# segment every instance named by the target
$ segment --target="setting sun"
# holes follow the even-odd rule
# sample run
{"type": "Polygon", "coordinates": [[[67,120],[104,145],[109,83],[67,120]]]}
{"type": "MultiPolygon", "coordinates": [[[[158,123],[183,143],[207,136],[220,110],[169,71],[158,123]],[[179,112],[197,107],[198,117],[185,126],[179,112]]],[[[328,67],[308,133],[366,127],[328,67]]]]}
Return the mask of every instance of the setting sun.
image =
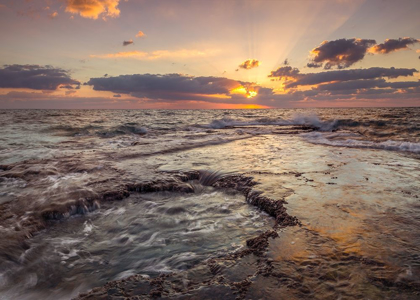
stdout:
{"type": "Polygon", "coordinates": [[[257,96],[257,92],[255,91],[248,91],[247,94],[247,98],[252,98],[256,96],[257,96]]]}

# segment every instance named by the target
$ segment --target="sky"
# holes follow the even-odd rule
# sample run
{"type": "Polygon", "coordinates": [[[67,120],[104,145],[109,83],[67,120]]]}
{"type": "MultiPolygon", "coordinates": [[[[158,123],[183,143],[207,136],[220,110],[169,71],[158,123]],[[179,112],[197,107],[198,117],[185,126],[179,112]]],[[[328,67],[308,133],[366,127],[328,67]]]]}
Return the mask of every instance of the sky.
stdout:
{"type": "Polygon", "coordinates": [[[420,0],[222,0],[0,0],[0,109],[18,108],[115,109],[228,109],[267,108],[420,106],[420,0]]]}

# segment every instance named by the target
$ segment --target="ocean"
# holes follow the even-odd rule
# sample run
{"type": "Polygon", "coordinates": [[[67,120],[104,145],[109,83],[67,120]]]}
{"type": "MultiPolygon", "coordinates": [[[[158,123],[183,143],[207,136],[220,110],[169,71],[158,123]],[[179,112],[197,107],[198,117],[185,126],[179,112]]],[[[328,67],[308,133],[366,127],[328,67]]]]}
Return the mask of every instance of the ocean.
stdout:
{"type": "Polygon", "coordinates": [[[0,299],[86,299],[134,297],[157,297],[213,299],[419,299],[420,288],[420,108],[326,108],[319,109],[218,110],[0,110],[0,299]]]}

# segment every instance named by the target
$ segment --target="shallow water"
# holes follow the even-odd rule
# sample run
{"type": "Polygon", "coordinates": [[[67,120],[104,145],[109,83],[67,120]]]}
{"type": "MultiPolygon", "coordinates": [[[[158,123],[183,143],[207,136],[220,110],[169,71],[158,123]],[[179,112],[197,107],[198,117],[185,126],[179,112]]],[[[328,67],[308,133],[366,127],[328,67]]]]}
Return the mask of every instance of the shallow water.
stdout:
{"type": "Polygon", "coordinates": [[[3,298],[47,296],[67,298],[109,281],[135,274],[154,276],[161,272],[191,270],[207,259],[225,255],[244,245],[246,240],[273,226],[273,219],[246,203],[243,195],[193,184],[195,193],[173,192],[141,194],[134,192],[127,198],[119,193],[124,186],[153,181],[167,186],[171,172],[195,170],[213,170],[225,174],[235,173],[253,177],[258,184],[256,188],[270,198],[287,200],[288,213],[301,221],[302,226],[284,228],[278,231],[280,236],[270,242],[267,255],[272,259],[276,276],[254,276],[246,297],[251,298],[390,298],[415,299],[420,291],[420,167],[419,163],[420,143],[420,109],[320,109],[309,112],[303,110],[209,111],[14,111],[2,120],[1,138],[4,142],[0,151],[0,232],[7,237],[0,246],[0,272],[3,298]],[[35,227],[40,213],[57,209],[59,221],[48,219],[48,226],[21,246],[17,241],[35,227]]]}
{"type": "Polygon", "coordinates": [[[166,192],[143,195],[134,194],[117,205],[110,203],[104,207],[84,216],[74,216],[35,236],[29,243],[30,248],[21,255],[18,264],[9,263],[7,271],[2,273],[2,285],[0,289],[3,297],[13,299],[32,299],[37,296],[46,299],[65,299],[111,280],[121,279],[133,274],[140,274],[150,276],[184,270],[211,257],[216,257],[238,249],[244,246],[244,240],[267,229],[272,222],[270,218],[245,202],[243,196],[218,192],[211,188],[200,187],[200,192],[188,195],[166,192]]]}

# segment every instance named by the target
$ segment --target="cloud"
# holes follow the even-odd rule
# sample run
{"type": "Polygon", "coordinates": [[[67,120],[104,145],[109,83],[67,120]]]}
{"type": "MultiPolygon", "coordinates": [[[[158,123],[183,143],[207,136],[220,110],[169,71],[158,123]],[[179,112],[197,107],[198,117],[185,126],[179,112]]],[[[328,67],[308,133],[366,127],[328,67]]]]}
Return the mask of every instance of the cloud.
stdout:
{"type": "Polygon", "coordinates": [[[385,78],[396,78],[402,76],[413,76],[414,72],[419,72],[415,69],[401,68],[386,68],[374,67],[366,69],[342,70],[326,71],[318,73],[300,73],[298,69],[289,67],[282,67],[273,72],[267,77],[271,77],[279,79],[285,79],[289,80],[286,84],[286,88],[294,88],[298,86],[312,85],[316,85],[325,83],[336,82],[365,79],[385,78]]]}
{"type": "Polygon", "coordinates": [[[318,68],[322,67],[322,63],[318,63],[310,62],[309,64],[308,62],[306,66],[310,68],[318,68]]]}
{"type": "Polygon", "coordinates": [[[146,37],[146,36],[143,31],[138,31],[138,33],[136,35],[137,38],[146,37]]]}
{"type": "Polygon", "coordinates": [[[376,45],[369,49],[370,52],[375,53],[386,54],[388,53],[406,49],[409,49],[408,46],[413,44],[420,43],[419,39],[410,38],[408,37],[403,37],[405,38],[393,39],[386,39],[385,42],[380,44],[376,45]]]}
{"type": "MultiPolygon", "coordinates": [[[[97,91],[108,91],[108,95],[103,93],[91,98],[80,97],[75,93],[66,93],[62,95],[40,92],[31,93],[14,91],[6,94],[0,94],[0,105],[5,108],[140,108],[177,108],[200,107],[210,108],[235,107],[239,108],[248,105],[255,107],[288,107],[311,106],[329,106],[338,105],[357,106],[390,105],[411,106],[416,105],[420,96],[420,81],[408,81],[388,82],[383,78],[353,80],[325,83],[303,90],[289,89],[280,94],[269,88],[262,87],[252,82],[246,82],[220,77],[196,77],[177,74],[160,75],[156,74],[135,74],[110,77],[92,78],[85,84],[97,91]]],[[[306,76],[298,72],[298,76],[306,76]]],[[[76,91],[72,89],[67,91],[76,91]]]]}
{"type": "Polygon", "coordinates": [[[95,91],[108,91],[117,94],[127,94],[137,98],[164,101],[175,101],[192,100],[212,102],[219,102],[223,101],[231,103],[232,100],[242,100],[255,97],[259,94],[264,95],[268,95],[272,94],[272,90],[268,88],[264,88],[252,83],[239,81],[222,77],[195,77],[177,74],[167,74],[163,75],[151,74],[135,74],[131,75],[122,75],[114,77],[91,78],[86,84],[92,86],[95,91]]]}
{"type": "Polygon", "coordinates": [[[65,94],[66,96],[73,95],[77,94],[77,91],[73,90],[69,90],[65,92],[65,94]]]}
{"type": "Polygon", "coordinates": [[[420,87],[420,81],[387,82],[385,79],[382,78],[380,79],[354,80],[342,82],[338,82],[323,84],[316,87],[317,90],[337,91],[348,90],[373,89],[379,88],[382,89],[387,88],[396,89],[400,89],[413,88],[420,87]]]}
{"type": "Polygon", "coordinates": [[[299,74],[300,73],[299,69],[295,68],[293,68],[290,66],[286,66],[284,67],[280,67],[276,70],[275,71],[271,71],[270,75],[268,75],[268,77],[275,78],[280,79],[278,80],[284,79],[286,80],[290,78],[296,78],[299,74]]]}
{"type": "Polygon", "coordinates": [[[261,63],[257,60],[253,59],[248,59],[239,65],[239,68],[246,69],[248,70],[254,68],[258,67],[260,64],[261,63]]]}
{"type": "Polygon", "coordinates": [[[166,59],[183,58],[203,57],[215,55],[219,51],[215,50],[207,50],[201,51],[203,50],[187,49],[183,49],[177,50],[172,51],[168,50],[160,50],[149,52],[133,51],[121,52],[106,54],[94,55],[90,55],[90,57],[95,58],[100,58],[104,59],[113,58],[130,58],[146,60],[166,59]]]}
{"type": "Polygon", "coordinates": [[[6,65],[2,68],[0,68],[0,88],[24,88],[38,90],[55,90],[61,86],[65,86],[76,87],[80,86],[80,82],[71,78],[68,71],[60,68],[54,68],[50,66],[30,65],[6,65]]]}
{"type": "Polygon", "coordinates": [[[57,17],[58,16],[58,12],[54,12],[50,14],[49,13],[49,18],[53,19],[57,17]]]}
{"type": "Polygon", "coordinates": [[[131,39],[127,41],[125,41],[123,42],[123,46],[127,46],[133,44],[133,40],[131,39]]]}
{"type": "Polygon", "coordinates": [[[126,52],[120,52],[108,54],[100,55],[90,55],[90,57],[95,58],[137,58],[135,59],[147,58],[148,54],[149,53],[138,51],[128,51],[126,52]]]}
{"type": "Polygon", "coordinates": [[[65,11],[74,14],[78,14],[85,18],[97,19],[101,15],[104,20],[107,17],[117,17],[120,15],[120,11],[118,7],[120,0],[66,0],[66,7],[65,11]]]}
{"type": "Polygon", "coordinates": [[[311,50],[312,58],[311,63],[320,64],[324,63],[324,69],[330,69],[333,67],[340,69],[346,68],[363,59],[367,51],[372,45],[376,44],[376,40],[366,39],[355,39],[357,38],[346,39],[345,38],[332,41],[325,41],[319,46],[311,50]]]}

